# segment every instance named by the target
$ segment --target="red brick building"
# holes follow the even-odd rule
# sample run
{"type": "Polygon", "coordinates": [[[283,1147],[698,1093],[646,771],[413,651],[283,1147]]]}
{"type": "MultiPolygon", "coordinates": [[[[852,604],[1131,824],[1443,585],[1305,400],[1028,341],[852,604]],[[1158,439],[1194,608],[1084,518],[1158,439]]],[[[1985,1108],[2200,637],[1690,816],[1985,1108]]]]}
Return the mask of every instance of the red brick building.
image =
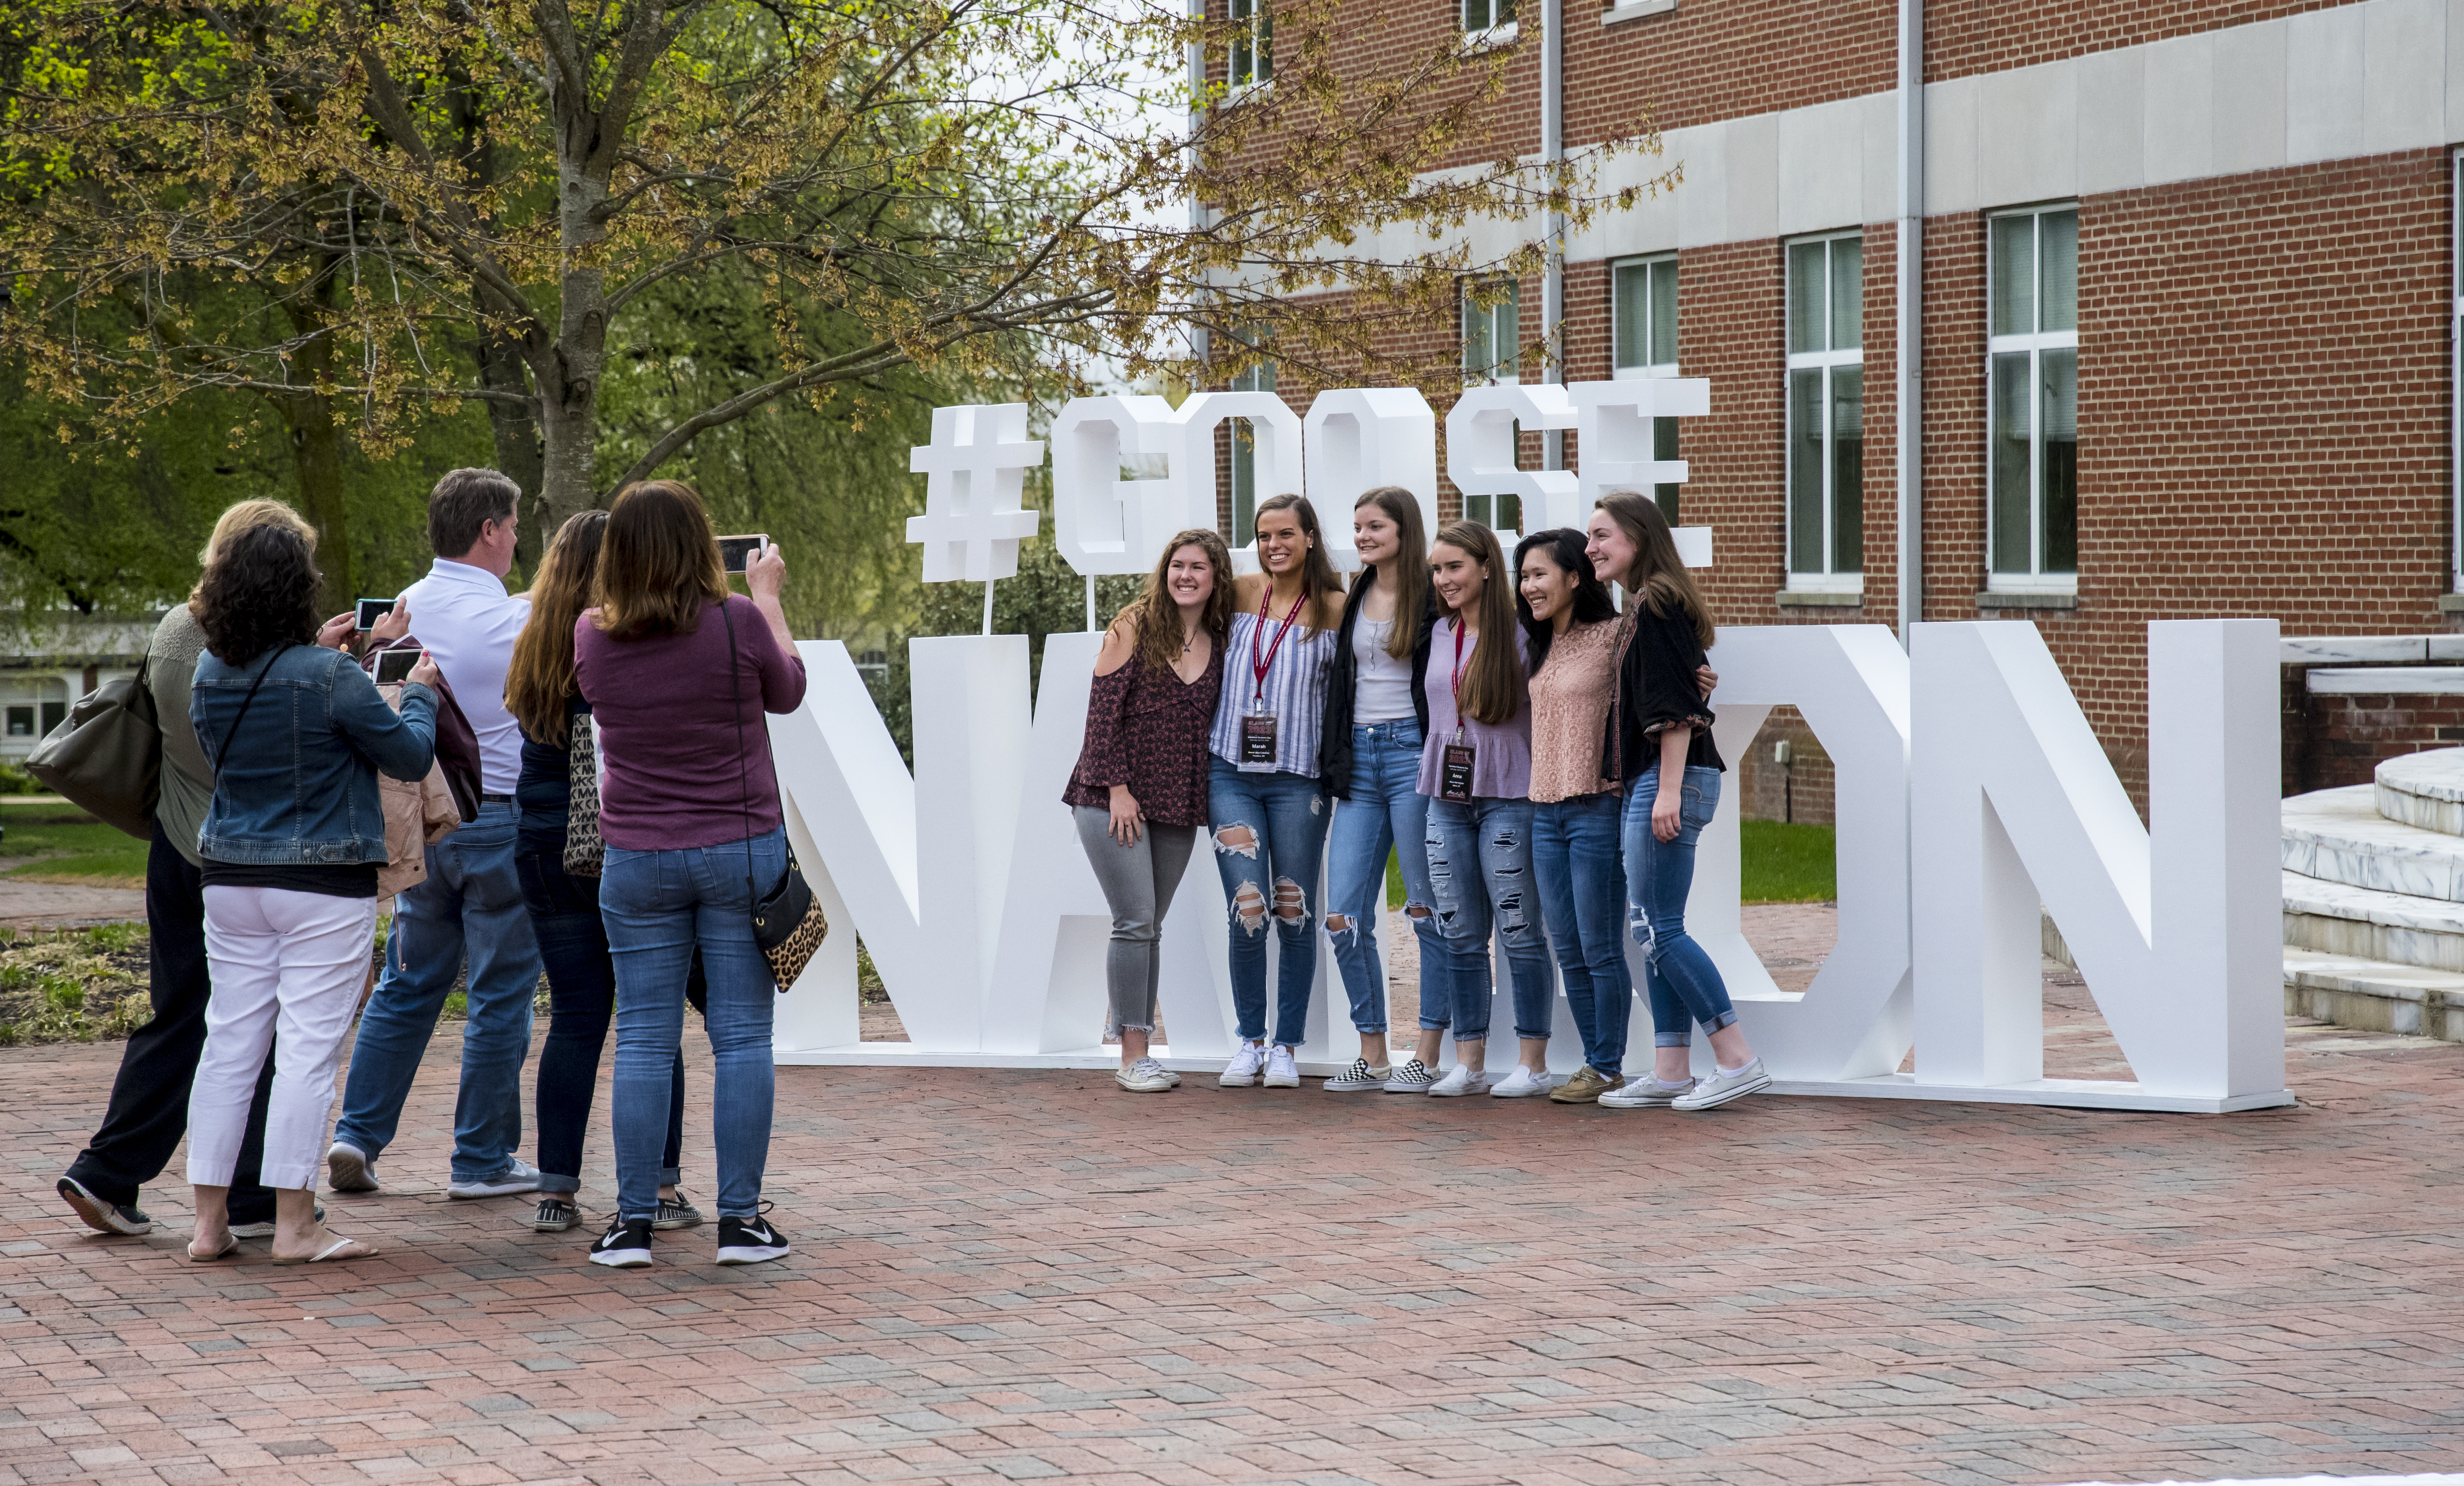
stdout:
{"type": "MultiPolygon", "coordinates": [[[[2291,635],[2424,634],[2457,618],[2456,142],[2464,140],[2464,0],[2022,0],[2013,3],[1820,0],[1345,0],[1350,66],[1455,31],[1516,47],[1495,140],[1529,156],[1614,138],[1648,111],[1664,151],[1617,167],[1639,179],[1679,166],[1683,184],[1565,242],[1559,288],[1533,277],[1503,315],[1467,306],[1457,331],[1474,372],[1495,360],[1484,338],[1511,333],[1526,375],[1707,377],[1712,416],[1684,425],[1682,521],[1716,532],[1708,588],[1724,624],[2027,618],[2038,624],[2133,794],[2144,791],[2145,624],[2164,617],[2270,616],[2291,635]],[[1902,76],[1921,78],[1921,107],[1903,109],[1902,76]]],[[[1219,17],[1252,13],[1265,0],[1209,0],[1219,17]]]]}

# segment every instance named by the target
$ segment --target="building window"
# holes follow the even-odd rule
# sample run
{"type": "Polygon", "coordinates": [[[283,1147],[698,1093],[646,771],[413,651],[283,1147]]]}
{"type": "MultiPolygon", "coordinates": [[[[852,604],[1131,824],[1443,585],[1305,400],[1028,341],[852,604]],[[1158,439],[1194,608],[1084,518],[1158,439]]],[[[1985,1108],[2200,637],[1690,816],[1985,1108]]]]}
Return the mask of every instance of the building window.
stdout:
{"type": "Polygon", "coordinates": [[[1270,81],[1273,76],[1272,23],[1268,0],[1229,0],[1229,13],[1233,28],[1228,82],[1235,90],[1270,81]]]}
{"type": "Polygon", "coordinates": [[[1996,215],[1988,220],[1989,286],[1990,525],[1990,587],[2069,589],[2077,581],[2077,207],[2061,206],[1996,215]]]}
{"type": "Polygon", "coordinates": [[[1518,282],[1510,280],[1476,284],[1466,280],[1462,302],[1462,339],[1463,370],[1466,386],[1517,382],[1519,343],[1518,282]]]}
{"type": "MultiPolygon", "coordinates": [[[[1232,546],[1243,548],[1255,541],[1254,515],[1258,501],[1255,439],[1251,420],[1244,418],[1226,419],[1230,446],[1229,456],[1231,498],[1234,530],[1232,546]]],[[[1230,391],[1276,391],[1276,372],[1271,361],[1262,359],[1229,381],[1230,391]]],[[[1248,345],[1256,344],[1255,335],[1236,332],[1236,337],[1248,345]]]]}
{"type": "MultiPolygon", "coordinates": [[[[1611,272],[1614,376],[1619,377],[1678,377],[1678,259],[1673,255],[1617,263],[1611,272]]],[[[1678,418],[1654,419],[1653,458],[1662,460],[1680,459],[1678,418]]],[[[1671,525],[1678,524],[1680,484],[1668,483],[1655,486],[1654,496],[1671,525]]]]}
{"type": "Polygon", "coordinates": [[[1460,0],[1463,30],[1466,34],[1479,35],[1515,25],[1515,0],[1460,0]]]}
{"type": "Polygon", "coordinates": [[[47,737],[65,721],[69,710],[68,703],[61,701],[46,701],[41,704],[41,736],[47,737]]]}
{"type": "Polygon", "coordinates": [[[35,708],[31,705],[13,705],[7,708],[7,736],[13,738],[30,738],[35,736],[35,708]]]}
{"type": "Polygon", "coordinates": [[[1786,250],[1788,578],[1791,588],[1855,590],[1861,585],[1862,510],[1861,335],[1861,237],[1853,233],[1790,243],[1786,250]]]}

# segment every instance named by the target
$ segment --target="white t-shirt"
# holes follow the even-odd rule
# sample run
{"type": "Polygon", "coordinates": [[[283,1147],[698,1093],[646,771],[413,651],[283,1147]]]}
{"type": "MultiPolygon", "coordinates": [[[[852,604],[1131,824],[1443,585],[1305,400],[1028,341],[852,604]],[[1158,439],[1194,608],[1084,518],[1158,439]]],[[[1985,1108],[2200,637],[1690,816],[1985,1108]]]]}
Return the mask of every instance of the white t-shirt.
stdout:
{"type": "Polygon", "coordinates": [[[428,575],[404,590],[410,608],[410,632],[431,654],[476,736],[481,757],[483,793],[512,795],[520,774],[520,739],[517,725],[505,707],[505,683],[514,643],[530,616],[530,599],[506,593],[503,580],[475,566],[438,558],[428,575]]]}
{"type": "Polygon", "coordinates": [[[1417,718],[1411,692],[1411,658],[1396,658],[1386,649],[1395,620],[1375,621],[1363,616],[1356,617],[1352,641],[1355,667],[1355,690],[1353,721],[1357,726],[1417,718]]]}

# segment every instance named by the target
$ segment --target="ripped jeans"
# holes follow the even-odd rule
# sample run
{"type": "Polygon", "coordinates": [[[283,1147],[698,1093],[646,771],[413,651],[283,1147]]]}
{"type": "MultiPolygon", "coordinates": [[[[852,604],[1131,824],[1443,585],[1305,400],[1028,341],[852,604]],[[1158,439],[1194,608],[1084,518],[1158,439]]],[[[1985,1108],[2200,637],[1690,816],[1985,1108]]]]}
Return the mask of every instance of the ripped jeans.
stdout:
{"type": "Polygon", "coordinates": [[[1231,913],[1229,965],[1238,1035],[1246,1042],[1265,1037],[1266,926],[1271,920],[1281,943],[1274,1042],[1296,1047],[1303,1041],[1317,959],[1316,905],[1331,802],[1314,778],[1287,772],[1245,773],[1220,758],[1211,759],[1209,799],[1214,854],[1231,913]]]}
{"type": "Polygon", "coordinates": [[[1353,1025],[1358,1032],[1375,1035],[1388,1031],[1385,968],[1379,954],[1377,937],[1387,899],[1387,864],[1392,848],[1404,884],[1408,916],[1426,962],[1433,934],[1427,915],[1430,899],[1424,845],[1429,799],[1416,790],[1423,743],[1418,721],[1407,719],[1354,727],[1350,795],[1336,803],[1330,833],[1328,933],[1349,999],[1353,1025]]]}
{"type": "Polygon", "coordinates": [[[1650,817],[1661,771],[1652,766],[1628,784],[1624,814],[1624,840],[1632,937],[1645,949],[1647,999],[1653,1015],[1656,1047],[1690,1047],[1693,1022],[1700,1022],[1707,1034],[1731,1025],[1738,1020],[1723,980],[1707,953],[1684,930],[1684,907],[1690,891],[1698,838],[1716,811],[1722,786],[1721,770],[1698,765],[1683,769],[1680,832],[1674,840],[1662,843],[1650,831],[1650,817]]]}
{"type": "Polygon", "coordinates": [[[1551,965],[1531,870],[1532,805],[1527,799],[1475,798],[1466,804],[1432,799],[1427,812],[1426,850],[1436,934],[1424,942],[1420,1025],[1424,1031],[1451,1028],[1458,1044],[1485,1039],[1488,1033],[1493,988],[1491,932],[1503,940],[1511,985],[1517,1036],[1543,1039],[1550,1035],[1553,1008],[1551,965]]]}

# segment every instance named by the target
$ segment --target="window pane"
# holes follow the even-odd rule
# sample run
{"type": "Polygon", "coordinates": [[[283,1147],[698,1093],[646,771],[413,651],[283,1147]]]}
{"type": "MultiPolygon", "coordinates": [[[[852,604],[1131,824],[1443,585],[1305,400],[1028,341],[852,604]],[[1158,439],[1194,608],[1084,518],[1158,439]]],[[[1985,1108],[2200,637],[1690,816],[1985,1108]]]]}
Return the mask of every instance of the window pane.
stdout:
{"type": "Polygon", "coordinates": [[[1822,369],[1793,371],[1789,377],[1789,570],[1793,573],[1819,573],[1824,571],[1822,423],[1822,369]]]}
{"type": "Polygon", "coordinates": [[[1463,364],[1466,378],[1479,379],[1488,376],[1495,362],[1490,336],[1490,311],[1475,301],[1467,288],[1463,306],[1463,364]]]}
{"type": "Polygon", "coordinates": [[[41,736],[47,737],[66,721],[69,704],[59,701],[41,702],[41,736]]]}
{"type": "Polygon", "coordinates": [[[1861,571],[1861,489],[1862,462],[1861,406],[1861,367],[1841,367],[1832,370],[1833,512],[1832,570],[1840,574],[1861,571]]]}
{"type": "Polygon", "coordinates": [[[1502,25],[1512,21],[1515,17],[1515,0],[1492,0],[1491,14],[1493,24],[1502,25]]]}
{"type": "Polygon", "coordinates": [[[1512,495],[1499,495],[1492,499],[1495,520],[1488,523],[1493,531],[1504,532],[1520,532],[1520,498],[1512,495]]]}
{"type": "Polygon", "coordinates": [[[1991,223],[1991,285],[1990,335],[2033,333],[2035,328],[2034,315],[2035,257],[2034,254],[2035,217],[2026,215],[1992,219],[1991,223]]]}
{"type": "Polygon", "coordinates": [[[1486,0],[1463,0],[1463,27],[1468,33],[1485,30],[1487,24],[1486,13],[1486,0]]]}
{"type": "Polygon", "coordinates": [[[2041,483],[2043,571],[2064,573],[2077,572],[2077,510],[2076,350],[2048,350],[2040,353],[2043,470],[2041,483]]]}
{"type": "Polygon", "coordinates": [[[1464,495],[1462,519],[1493,527],[1491,521],[1491,497],[1485,495],[1464,495]]]}
{"type": "Polygon", "coordinates": [[[1833,241],[1830,245],[1830,309],[1831,349],[1846,350],[1861,346],[1861,239],[1851,238],[1833,241]]]}
{"type": "Polygon", "coordinates": [[[1653,365],[1669,366],[1678,362],[1678,263],[1674,260],[1665,260],[1650,266],[1651,299],[1650,358],[1653,365]]]}
{"type": "Polygon", "coordinates": [[[1260,14],[1255,33],[1256,78],[1260,81],[1269,80],[1273,78],[1272,18],[1262,2],[1259,6],[1260,14]]]}
{"type": "Polygon", "coordinates": [[[1650,265],[1629,264],[1617,267],[1613,274],[1613,321],[1614,365],[1617,369],[1649,365],[1648,322],[1650,265]]]}
{"type": "Polygon", "coordinates": [[[1825,244],[1817,242],[1792,245],[1788,251],[1789,352],[1819,351],[1827,348],[1822,343],[1824,311],[1825,244]]]}
{"type": "Polygon", "coordinates": [[[2074,210],[2042,214],[2040,240],[2043,251],[2041,329],[2046,331],[2076,330],[2077,255],[2078,214],[2074,210]]]}
{"type": "MultiPolygon", "coordinates": [[[[1681,457],[1679,442],[1680,420],[1676,418],[1654,419],[1653,441],[1653,458],[1661,460],[1674,460],[1681,457]]],[[[1681,485],[1673,482],[1655,485],[1654,498],[1672,527],[1678,523],[1681,485]]]]}
{"type": "Polygon", "coordinates": [[[1991,380],[1991,471],[1992,571],[2009,573],[2032,572],[2031,414],[2033,400],[2030,353],[2020,352],[1993,356],[1991,380]]]}
{"type": "Polygon", "coordinates": [[[1253,80],[1252,29],[1248,23],[1251,18],[1253,0],[1229,0],[1229,16],[1234,26],[1229,66],[1229,82],[1237,88],[1253,80]]]}
{"type": "Polygon", "coordinates": [[[1519,283],[1509,282],[1505,286],[1505,296],[1493,306],[1493,374],[1502,378],[1511,378],[1516,374],[1519,346],[1518,300],[1519,283]]]}
{"type": "Polygon", "coordinates": [[[1231,439],[1230,475],[1234,529],[1232,546],[1246,546],[1255,540],[1254,518],[1256,504],[1254,446],[1248,419],[1227,420],[1231,439]]]}

